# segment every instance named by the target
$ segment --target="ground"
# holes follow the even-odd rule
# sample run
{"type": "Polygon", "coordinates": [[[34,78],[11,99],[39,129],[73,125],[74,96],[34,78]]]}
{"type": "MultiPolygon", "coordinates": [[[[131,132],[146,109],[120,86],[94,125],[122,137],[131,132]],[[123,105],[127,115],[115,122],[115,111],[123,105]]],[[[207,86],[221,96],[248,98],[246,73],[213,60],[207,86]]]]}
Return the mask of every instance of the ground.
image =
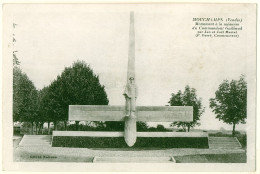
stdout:
{"type": "Polygon", "coordinates": [[[241,149],[196,149],[188,148],[156,149],[147,149],[137,148],[133,149],[129,148],[111,149],[108,148],[104,149],[73,148],[55,147],[51,147],[50,145],[24,146],[19,146],[19,141],[20,143],[22,137],[15,136],[13,140],[14,150],[14,161],[19,162],[84,162],[93,162],[94,157],[109,158],[113,157],[117,157],[118,159],[127,157],[132,158],[138,158],[137,161],[143,158],[152,157],[158,160],[154,162],[170,162],[171,158],[169,157],[174,157],[177,163],[246,163],[246,154],[245,150],[241,149]]]}

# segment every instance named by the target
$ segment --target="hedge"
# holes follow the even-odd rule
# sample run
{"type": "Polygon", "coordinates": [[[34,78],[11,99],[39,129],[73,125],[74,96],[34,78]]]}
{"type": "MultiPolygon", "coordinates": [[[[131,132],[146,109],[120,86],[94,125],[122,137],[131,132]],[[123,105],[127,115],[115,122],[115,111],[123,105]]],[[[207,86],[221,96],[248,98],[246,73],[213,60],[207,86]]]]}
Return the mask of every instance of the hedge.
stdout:
{"type": "MultiPolygon", "coordinates": [[[[138,137],[136,142],[134,146],[130,148],[144,148],[142,147],[149,148],[209,148],[208,145],[208,138],[206,137],[138,137]]],[[[55,147],[67,147],[88,148],[128,148],[124,140],[124,137],[83,137],[63,136],[55,136],[53,137],[52,146],[55,147]]]]}

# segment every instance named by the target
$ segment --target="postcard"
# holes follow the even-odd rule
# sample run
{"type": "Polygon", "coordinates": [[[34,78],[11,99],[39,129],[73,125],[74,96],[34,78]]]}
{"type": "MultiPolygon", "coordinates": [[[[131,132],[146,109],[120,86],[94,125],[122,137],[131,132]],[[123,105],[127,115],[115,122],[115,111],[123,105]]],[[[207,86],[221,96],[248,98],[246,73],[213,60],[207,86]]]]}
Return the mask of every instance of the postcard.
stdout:
{"type": "Polygon", "coordinates": [[[123,171],[158,171],[162,172],[171,171],[214,171],[225,172],[236,171],[251,172],[255,171],[256,157],[256,4],[250,3],[120,3],[59,3],[55,4],[25,3],[5,3],[3,7],[3,90],[2,94],[3,108],[2,124],[3,128],[3,171],[35,171],[40,172],[73,171],[104,171],[108,172],[123,171]]]}

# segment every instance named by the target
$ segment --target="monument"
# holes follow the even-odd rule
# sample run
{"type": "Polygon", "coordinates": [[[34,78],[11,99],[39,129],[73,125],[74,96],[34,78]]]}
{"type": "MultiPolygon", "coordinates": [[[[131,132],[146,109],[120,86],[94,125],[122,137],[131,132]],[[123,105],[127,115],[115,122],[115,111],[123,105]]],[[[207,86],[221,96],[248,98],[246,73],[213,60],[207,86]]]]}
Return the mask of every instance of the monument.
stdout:
{"type": "MultiPolygon", "coordinates": [[[[136,102],[137,96],[136,92],[135,75],[135,39],[134,16],[134,12],[130,12],[129,44],[128,62],[127,77],[127,81],[125,89],[123,94],[125,98],[125,106],[89,105],[69,105],[69,121],[124,121],[125,125],[124,132],[106,132],[84,131],[53,131],[53,137],[57,137],[61,136],[72,137],[83,137],[87,138],[100,137],[124,137],[126,144],[130,147],[134,146],[138,137],[154,137],[161,138],[159,137],[170,138],[183,137],[194,138],[202,138],[201,142],[204,141],[204,148],[208,146],[208,136],[206,133],[198,132],[189,133],[183,132],[137,132],[136,127],[136,121],[155,122],[171,122],[176,121],[189,122],[193,121],[193,106],[136,106],[136,102]]],[[[176,138],[173,142],[176,148],[176,138]]],[[[59,146],[54,142],[52,146],[59,146]]],[[[194,140],[198,142],[198,139],[194,140]]],[[[53,142],[55,139],[53,138],[53,142]]]]}

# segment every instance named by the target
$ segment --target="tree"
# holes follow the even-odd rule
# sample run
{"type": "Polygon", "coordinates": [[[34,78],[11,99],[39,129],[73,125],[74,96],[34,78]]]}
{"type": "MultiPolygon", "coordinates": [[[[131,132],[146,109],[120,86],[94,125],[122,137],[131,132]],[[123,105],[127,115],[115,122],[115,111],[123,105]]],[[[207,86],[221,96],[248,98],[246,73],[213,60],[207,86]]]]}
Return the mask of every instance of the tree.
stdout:
{"type": "MultiPolygon", "coordinates": [[[[16,53],[19,51],[15,50],[17,51],[13,51],[13,66],[17,66],[20,65],[20,61],[18,59],[16,53]]],[[[15,33],[13,33],[13,41],[12,39],[13,45],[16,45],[14,43],[16,42],[15,33]]],[[[18,25],[14,23],[13,23],[13,29],[16,29],[14,28],[18,25]]]]}
{"type": "Polygon", "coordinates": [[[232,80],[230,83],[228,80],[224,80],[219,86],[217,91],[215,93],[215,98],[210,98],[210,107],[216,115],[216,118],[223,121],[225,123],[234,125],[233,126],[232,133],[234,137],[235,131],[235,126],[240,123],[244,124],[247,117],[247,84],[245,80],[245,76],[241,75],[239,80],[232,80]]]}
{"type": "Polygon", "coordinates": [[[94,74],[92,68],[83,61],[77,61],[73,63],[72,67],[66,67],[62,74],[58,76],[56,80],[51,83],[52,84],[48,88],[48,93],[45,97],[49,100],[45,104],[48,114],[51,118],[54,123],[54,127],[56,128],[57,121],[63,121],[66,129],[67,122],[68,118],[68,111],[69,105],[107,105],[109,102],[103,85],[100,84],[98,76],[94,74]]]}
{"type": "Polygon", "coordinates": [[[187,129],[189,133],[191,127],[192,128],[197,125],[200,125],[199,121],[202,114],[204,113],[205,109],[202,105],[201,98],[198,99],[197,97],[196,90],[193,88],[191,88],[187,85],[183,94],[181,90],[180,89],[177,93],[177,94],[172,93],[171,96],[170,100],[168,103],[172,106],[193,106],[193,121],[191,122],[174,122],[170,125],[173,126],[181,127],[185,130],[187,129]]]}
{"type": "Polygon", "coordinates": [[[159,124],[158,124],[156,128],[157,130],[163,132],[163,131],[167,131],[167,130],[163,125],[159,124]]]}
{"type": "Polygon", "coordinates": [[[16,52],[19,52],[17,51],[13,51],[13,66],[17,66],[20,65],[20,62],[17,57],[16,52]]]}
{"type": "Polygon", "coordinates": [[[50,122],[52,121],[52,117],[49,115],[51,114],[50,112],[52,107],[50,106],[49,93],[49,87],[47,86],[40,90],[38,94],[38,115],[37,120],[39,124],[40,125],[39,130],[43,128],[43,125],[46,121],[48,124],[48,134],[50,134],[50,122]]]}
{"type": "Polygon", "coordinates": [[[13,121],[18,121],[22,122],[24,121],[32,123],[32,131],[33,129],[33,124],[34,120],[37,115],[37,98],[38,94],[36,89],[33,83],[28,77],[20,68],[15,66],[13,69],[13,121]]]}

